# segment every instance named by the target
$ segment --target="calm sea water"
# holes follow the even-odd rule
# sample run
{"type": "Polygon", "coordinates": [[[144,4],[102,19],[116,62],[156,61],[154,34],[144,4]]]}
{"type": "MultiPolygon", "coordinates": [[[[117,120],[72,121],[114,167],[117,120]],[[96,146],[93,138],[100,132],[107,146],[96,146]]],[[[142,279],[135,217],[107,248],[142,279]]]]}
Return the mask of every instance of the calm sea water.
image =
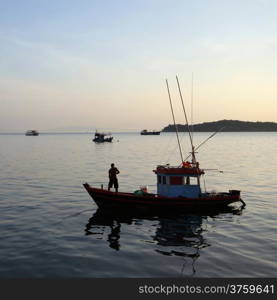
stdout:
{"type": "MultiPolygon", "coordinates": [[[[152,171],[157,164],[165,163],[178,164],[179,158],[175,135],[170,133],[153,136],[141,136],[136,133],[114,134],[114,143],[96,144],[91,141],[92,136],[88,134],[42,134],[37,137],[27,137],[23,135],[0,135],[0,162],[1,166],[0,181],[0,274],[0,278],[106,277],[276,277],[277,271],[276,255],[277,251],[277,206],[276,202],[277,188],[276,176],[277,164],[276,152],[277,146],[277,133],[220,133],[209,142],[199,149],[198,158],[202,168],[223,170],[225,172],[207,171],[205,177],[206,190],[226,191],[230,189],[240,189],[247,206],[242,210],[230,210],[203,214],[191,213],[175,215],[150,216],[118,215],[99,210],[82,186],[85,181],[96,186],[107,185],[107,173],[110,163],[114,162],[121,172],[119,176],[120,191],[134,191],[141,185],[147,185],[150,191],[155,192],[155,177],[152,171]]],[[[196,145],[209,136],[210,133],[195,133],[194,138],[196,145]]],[[[187,135],[183,135],[182,141],[184,152],[189,152],[187,135]]]]}

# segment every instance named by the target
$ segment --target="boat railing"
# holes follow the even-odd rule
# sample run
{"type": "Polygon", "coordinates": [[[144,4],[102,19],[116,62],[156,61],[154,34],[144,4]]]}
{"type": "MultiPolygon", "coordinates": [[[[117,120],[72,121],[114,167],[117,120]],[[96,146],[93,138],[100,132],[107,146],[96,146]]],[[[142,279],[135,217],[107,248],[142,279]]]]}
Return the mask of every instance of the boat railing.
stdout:
{"type": "Polygon", "coordinates": [[[157,165],[157,169],[160,168],[171,169],[175,169],[180,168],[178,169],[187,168],[199,168],[199,164],[197,163],[193,164],[195,163],[190,163],[184,164],[184,163],[182,164],[177,166],[173,166],[168,164],[162,165],[157,165]]]}

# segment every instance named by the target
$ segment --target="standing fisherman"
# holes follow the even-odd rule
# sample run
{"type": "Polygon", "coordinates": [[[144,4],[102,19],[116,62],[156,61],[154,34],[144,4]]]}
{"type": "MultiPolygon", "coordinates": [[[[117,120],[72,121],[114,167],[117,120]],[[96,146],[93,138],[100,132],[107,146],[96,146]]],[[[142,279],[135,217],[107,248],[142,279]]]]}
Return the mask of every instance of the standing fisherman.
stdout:
{"type": "Polygon", "coordinates": [[[108,189],[110,192],[110,188],[114,186],[116,192],[118,192],[118,183],[117,174],[119,174],[120,173],[118,169],[114,166],[114,162],[113,164],[112,162],[111,167],[109,170],[109,180],[108,189]]]}

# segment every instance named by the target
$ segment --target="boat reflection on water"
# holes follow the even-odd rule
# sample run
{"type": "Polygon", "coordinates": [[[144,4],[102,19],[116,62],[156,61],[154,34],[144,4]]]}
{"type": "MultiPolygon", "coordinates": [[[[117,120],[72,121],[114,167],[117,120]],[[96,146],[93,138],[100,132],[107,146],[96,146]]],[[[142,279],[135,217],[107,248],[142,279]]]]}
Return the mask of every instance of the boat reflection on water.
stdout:
{"type": "Polygon", "coordinates": [[[108,238],[107,240],[109,244],[110,247],[116,250],[120,250],[120,243],[119,245],[120,233],[121,223],[126,223],[128,222],[120,218],[120,220],[116,217],[98,208],[97,210],[89,220],[88,224],[87,224],[85,229],[86,235],[104,235],[106,227],[110,229],[110,234],[108,234],[108,238]]]}
{"type": "Polygon", "coordinates": [[[147,239],[142,242],[155,244],[153,250],[160,255],[184,257],[184,261],[181,273],[183,274],[185,267],[187,270],[189,262],[191,264],[189,277],[195,273],[195,262],[200,255],[200,249],[211,246],[204,237],[203,234],[208,229],[205,221],[209,217],[213,218],[220,217],[221,214],[227,214],[231,216],[238,215],[242,213],[243,208],[236,208],[227,206],[223,208],[200,212],[190,211],[186,213],[161,212],[154,215],[143,213],[131,213],[127,211],[114,211],[98,208],[86,225],[85,229],[86,235],[95,235],[96,239],[102,240],[106,238],[109,247],[119,251],[122,245],[120,243],[120,235],[126,227],[121,225],[141,226],[143,233],[148,232],[147,239]],[[153,221],[154,233],[150,230],[145,230],[145,226],[149,229],[149,222],[153,221]],[[105,232],[108,228],[108,233],[105,232]]]}

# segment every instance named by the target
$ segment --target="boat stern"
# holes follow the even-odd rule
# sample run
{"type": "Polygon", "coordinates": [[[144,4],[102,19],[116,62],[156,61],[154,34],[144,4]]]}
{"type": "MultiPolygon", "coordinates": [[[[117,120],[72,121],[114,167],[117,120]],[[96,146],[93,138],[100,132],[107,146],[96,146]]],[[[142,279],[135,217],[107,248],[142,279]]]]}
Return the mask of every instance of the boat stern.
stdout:
{"type": "Polygon", "coordinates": [[[241,191],[239,190],[229,190],[229,194],[232,196],[237,196],[238,199],[240,199],[240,195],[241,191]]]}

